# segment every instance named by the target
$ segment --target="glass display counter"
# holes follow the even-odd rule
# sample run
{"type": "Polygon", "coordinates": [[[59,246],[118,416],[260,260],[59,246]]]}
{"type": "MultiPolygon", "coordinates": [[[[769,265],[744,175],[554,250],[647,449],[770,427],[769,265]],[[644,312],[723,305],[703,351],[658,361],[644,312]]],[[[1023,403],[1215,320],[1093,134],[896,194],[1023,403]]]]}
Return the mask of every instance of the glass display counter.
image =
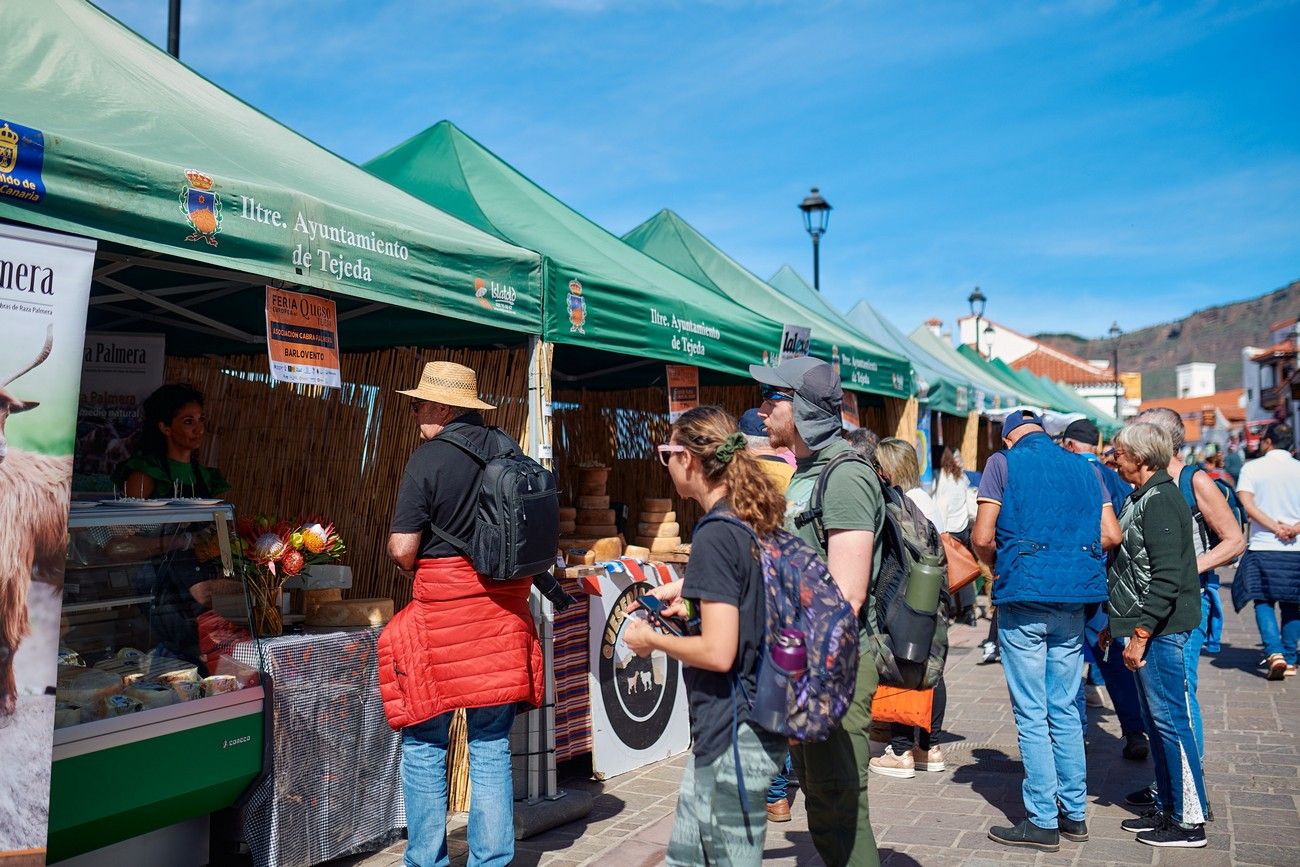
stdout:
{"type": "Polygon", "coordinates": [[[265,696],[259,670],[233,660],[233,647],[253,639],[245,593],[232,563],[233,508],[217,501],[101,501],[93,505],[74,502],[70,518],[58,669],[48,859],[52,863],[231,805],[262,770],[265,696]]]}

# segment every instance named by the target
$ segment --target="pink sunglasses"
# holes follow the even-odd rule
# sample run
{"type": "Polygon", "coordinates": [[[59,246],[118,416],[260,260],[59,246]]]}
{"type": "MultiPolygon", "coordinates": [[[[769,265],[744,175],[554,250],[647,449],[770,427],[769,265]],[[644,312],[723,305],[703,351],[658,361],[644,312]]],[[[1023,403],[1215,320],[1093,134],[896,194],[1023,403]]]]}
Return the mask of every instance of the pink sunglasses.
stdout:
{"type": "Polygon", "coordinates": [[[686,447],[678,444],[662,444],[657,446],[658,457],[660,462],[663,466],[667,467],[672,454],[686,451],[686,447]]]}

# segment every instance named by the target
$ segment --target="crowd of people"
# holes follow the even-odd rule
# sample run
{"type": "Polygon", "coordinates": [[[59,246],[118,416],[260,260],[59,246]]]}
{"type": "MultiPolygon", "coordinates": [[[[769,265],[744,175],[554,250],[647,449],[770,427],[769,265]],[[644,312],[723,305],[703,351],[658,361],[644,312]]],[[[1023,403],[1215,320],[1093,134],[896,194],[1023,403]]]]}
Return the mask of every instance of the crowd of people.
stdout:
{"type": "MultiPolygon", "coordinates": [[[[789,821],[788,787],[798,780],[815,849],[830,867],[879,864],[867,797],[871,773],[903,779],[947,767],[939,743],[947,697],[942,675],[932,685],[928,725],[892,724],[883,754],[872,755],[872,714],[882,661],[873,593],[887,550],[887,512],[900,509],[973,551],[986,570],[995,620],[984,659],[1003,666],[1024,768],[1023,819],[987,832],[997,843],[1050,852],[1087,840],[1086,702],[1102,686],[1109,693],[1123,730],[1125,758],[1151,761],[1150,772],[1134,766],[1133,817],[1122,824],[1140,843],[1160,847],[1203,848],[1211,815],[1202,767],[1205,741],[1196,692],[1200,656],[1218,649],[1222,619],[1218,571],[1240,559],[1231,599],[1238,609],[1253,603],[1271,680],[1295,674],[1300,633],[1300,467],[1289,427],[1277,423],[1262,436],[1260,456],[1234,471],[1184,463],[1183,420],[1172,410],[1147,410],[1124,427],[1102,455],[1098,428],[1081,419],[1053,438],[1033,411],[1015,410],[1001,424],[1002,449],[989,457],[974,486],[954,449],[942,451],[933,495],[922,486],[914,445],[862,429],[842,433],[840,377],[825,362],[804,358],[751,368],[764,402],[736,419],[717,406],[683,412],[656,453],[678,495],[704,509],[684,580],[656,587],[657,619],[629,618],[621,639],[639,656],[663,652],[683,663],[692,741],[666,860],[674,865],[761,863],[767,821],[789,821]],[[763,585],[774,573],[759,540],[793,537],[825,565],[836,594],[858,617],[856,682],[826,739],[800,743],[757,725],[749,714],[770,646],[763,585]]],[[[410,821],[407,865],[445,865],[445,767],[450,711],[468,707],[470,776],[474,789],[469,825],[470,864],[503,866],[513,857],[508,735],[516,704],[540,701],[541,670],[531,621],[517,586],[484,578],[452,537],[473,519],[481,463],[439,437],[448,429],[473,438],[485,431],[473,371],[446,364],[408,393],[423,440],[407,466],[389,548],[395,563],[415,577],[415,601],[384,647],[386,711],[403,734],[403,778],[410,821]],[[455,653],[469,641],[477,653],[455,653]]],[[[937,616],[969,617],[974,604],[957,594],[944,600],[937,616]]]]}

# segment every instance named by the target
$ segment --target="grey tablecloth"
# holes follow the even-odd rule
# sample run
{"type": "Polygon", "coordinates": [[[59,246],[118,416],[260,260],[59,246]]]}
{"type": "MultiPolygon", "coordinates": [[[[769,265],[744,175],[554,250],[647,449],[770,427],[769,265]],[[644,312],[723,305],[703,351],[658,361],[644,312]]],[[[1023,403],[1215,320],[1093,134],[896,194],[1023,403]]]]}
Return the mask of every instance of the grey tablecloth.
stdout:
{"type": "MultiPolygon", "coordinates": [[[[244,834],[258,867],[307,867],[349,854],[381,848],[396,840],[406,824],[400,780],[400,738],[385,722],[378,684],[376,644],[379,630],[281,637],[262,641],[262,652],[274,685],[272,772],[253,793],[244,813],[244,834]]],[[[248,666],[260,665],[255,642],[243,642],[235,649],[234,658],[248,666]]]]}

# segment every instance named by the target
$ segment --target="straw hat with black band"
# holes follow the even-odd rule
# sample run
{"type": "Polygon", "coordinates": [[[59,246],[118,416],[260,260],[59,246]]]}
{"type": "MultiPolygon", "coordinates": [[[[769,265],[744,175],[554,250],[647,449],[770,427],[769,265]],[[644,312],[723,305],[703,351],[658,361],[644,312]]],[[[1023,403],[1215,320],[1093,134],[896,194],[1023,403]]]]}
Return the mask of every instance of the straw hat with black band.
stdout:
{"type": "Polygon", "coordinates": [[[418,399],[457,407],[484,410],[496,409],[496,407],[479,399],[476,372],[471,368],[451,362],[439,361],[425,364],[418,387],[408,390],[399,390],[398,393],[418,399]]]}

